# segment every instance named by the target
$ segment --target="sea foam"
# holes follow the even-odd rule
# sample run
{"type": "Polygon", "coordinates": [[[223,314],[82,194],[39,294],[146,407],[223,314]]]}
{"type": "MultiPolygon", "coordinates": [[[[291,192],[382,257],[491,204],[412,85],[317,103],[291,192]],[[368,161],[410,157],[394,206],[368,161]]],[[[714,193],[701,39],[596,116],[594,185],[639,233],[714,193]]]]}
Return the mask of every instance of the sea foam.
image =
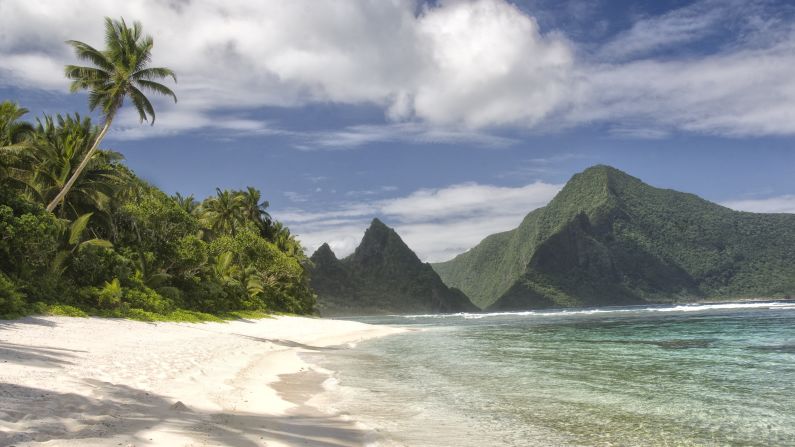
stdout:
{"type": "Polygon", "coordinates": [[[746,309],[790,309],[795,308],[795,304],[791,302],[768,301],[762,302],[754,302],[721,303],[709,304],[684,304],[664,306],[645,306],[615,307],[553,310],[475,313],[429,314],[403,315],[390,315],[396,317],[410,319],[444,319],[449,318],[478,319],[508,316],[524,316],[547,317],[577,315],[634,313],[657,312],[699,312],[717,310],[746,309]]]}

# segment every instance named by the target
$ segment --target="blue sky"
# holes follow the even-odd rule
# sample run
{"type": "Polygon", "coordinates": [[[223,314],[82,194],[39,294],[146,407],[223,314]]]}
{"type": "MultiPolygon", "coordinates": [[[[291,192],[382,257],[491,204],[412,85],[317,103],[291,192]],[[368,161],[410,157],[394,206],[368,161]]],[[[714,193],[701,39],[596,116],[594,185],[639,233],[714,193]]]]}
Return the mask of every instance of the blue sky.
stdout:
{"type": "Polygon", "coordinates": [[[101,47],[103,15],[139,19],[155,39],[154,64],[175,68],[181,81],[173,87],[181,101],[175,105],[159,101],[156,126],[139,125],[129,109],[119,117],[104,146],[123,152],[134,171],[165,190],[204,197],[216,189],[257,186],[270,201],[272,214],[290,225],[310,251],[326,240],[340,256],[353,250],[369,220],[376,215],[397,229],[424,260],[442,260],[468,249],[488,234],[513,228],[529,210],[545,204],[571,175],[595,163],[611,164],[656,186],[692,192],[740,210],[795,213],[795,7],[789,1],[509,1],[499,0],[414,2],[397,0],[330,2],[310,0],[259,2],[207,0],[160,2],[137,0],[120,4],[91,0],[68,3],[2,0],[0,12],[0,99],[14,99],[37,114],[86,110],[84,94],[69,94],[61,66],[75,61],[63,41],[76,38],[101,47]]]}

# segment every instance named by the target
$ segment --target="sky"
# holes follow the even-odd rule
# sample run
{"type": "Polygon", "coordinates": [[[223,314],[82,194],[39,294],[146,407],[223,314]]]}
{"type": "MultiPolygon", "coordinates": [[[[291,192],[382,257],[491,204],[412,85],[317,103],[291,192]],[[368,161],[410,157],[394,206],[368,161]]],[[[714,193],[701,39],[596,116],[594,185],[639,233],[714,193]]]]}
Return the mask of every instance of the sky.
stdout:
{"type": "Polygon", "coordinates": [[[339,257],[352,253],[373,216],[394,227],[424,261],[443,261],[467,250],[491,233],[513,229],[528,212],[547,203],[572,175],[594,164],[610,164],[655,186],[691,192],[737,210],[795,213],[795,2],[766,0],[638,1],[617,0],[437,1],[389,0],[179,0],[75,1],[0,0],[0,100],[10,99],[29,109],[31,121],[44,113],[89,113],[85,93],[70,94],[62,67],[77,61],[64,41],[72,39],[103,47],[103,16],[139,20],[155,42],[152,65],[172,68],[177,74],[177,104],[156,98],[156,124],[139,123],[132,107],[124,107],[102,147],[121,151],[134,172],[168,192],[204,198],[219,188],[258,187],[270,204],[271,216],[288,224],[310,252],[326,241],[339,257]]]}

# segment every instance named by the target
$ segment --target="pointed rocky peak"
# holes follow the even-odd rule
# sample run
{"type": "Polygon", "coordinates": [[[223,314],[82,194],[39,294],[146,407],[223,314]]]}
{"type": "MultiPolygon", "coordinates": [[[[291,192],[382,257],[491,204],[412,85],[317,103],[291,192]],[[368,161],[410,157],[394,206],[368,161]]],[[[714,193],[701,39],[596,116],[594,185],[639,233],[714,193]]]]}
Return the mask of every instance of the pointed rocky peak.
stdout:
{"type": "Polygon", "coordinates": [[[397,233],[378,219],[374,218],[365,233],[361,242],[360,247],[365,246],[376,246],[382,248],[388,244],[397,241],[403,242],[402,241],[397,233]]]}
{"type": "Polygon", "coordinates": [[[314,253],[311,257],[311,261],[317,265],[322,264],[337,262],[338,260],[336,256],[330,247],[327,243],[323,243],[314,253]]]}
{"type": "Polygon", "coordinates": [[[389,255],[399,254],[403,257],[407,256],[411,258],[419,260],[411,249],[407,246],[396,232],[378,219],[374,218],[371,223],[370,227],[366,230],[362,240],[352,256],[353,261],[359,263],[371,263],[376,261],[376,259],[383,258],[385,254],[389,253],[389,255]]]}
{"type": "Polygon", "coordinates": [[[376,218],[373,218],[370,225],[370,228],[376,228],[389,229],[389,227],[383,223],[380,219],[376,218]]]}

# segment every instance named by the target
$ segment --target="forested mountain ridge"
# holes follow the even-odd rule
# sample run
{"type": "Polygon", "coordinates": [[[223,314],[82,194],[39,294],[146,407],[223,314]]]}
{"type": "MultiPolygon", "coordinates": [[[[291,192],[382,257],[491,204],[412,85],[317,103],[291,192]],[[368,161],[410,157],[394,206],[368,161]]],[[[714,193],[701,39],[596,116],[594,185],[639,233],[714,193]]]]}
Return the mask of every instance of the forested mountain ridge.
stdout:
{"type": "Polygon", "coordinates": [[[428,263],[422,262],[393,229],[389,228],[378,219],[374,219],[354,253],[344,259],[338,260],[327,244],[323,244],[312,256],[311,284],[317,294],[317,307],[322,316],[335,315],[363,315],[403,313],[457,312],[478,310],[461,291],[447,287],[428,263]]]}
{"type": "Polygon", "coordinates": [[[735,211],[686,193],[652,187],[615,168],[599,165],[575,175],[549,204],[528,214],[517,229],[487,237],[479,245],[447,262],[435,264],[434,268],[448,285],[460,288],[480,307],[495,309],[514,309],[682,301],[718,297],[781,296],[795,292],[795,214],[759,214],[735,211]]]}

